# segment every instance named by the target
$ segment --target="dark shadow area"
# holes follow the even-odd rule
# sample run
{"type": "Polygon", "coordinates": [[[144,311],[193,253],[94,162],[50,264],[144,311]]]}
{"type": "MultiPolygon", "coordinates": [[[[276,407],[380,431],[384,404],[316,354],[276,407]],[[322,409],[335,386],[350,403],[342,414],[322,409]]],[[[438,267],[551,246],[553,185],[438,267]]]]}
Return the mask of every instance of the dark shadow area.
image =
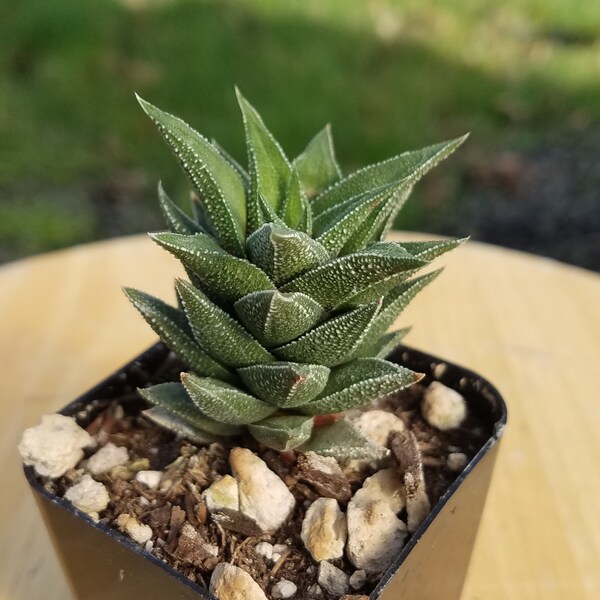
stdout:
{"type": "MultiPolygon", "coordinates": [[[[549,187],[532,187],[509,198],[507,209],[482,200],[474,212],[464,209],[472,197],[495,195],[486,183],[472,183],[473,156],[485,165],[506,148],[538,147],[536,139],[547,131],[569,131],[582,140],[600,119],[600,83],[597,78],[585,86],[556,86],[540,74],[527,78],[492,76],[464,62],[456,62],[405,34],[386,39],[371,28],[345,22],[336,27],[307,10],[287,11],[234,2],[145,1],[78,3],[67,0],[6,0],[0,9],[0,261],[75,243],[161,227],[155,200],[155,182],[161,178],[174,197],[184,202],[188,187],[166,148],[134,100],[133,91],[185,119],[202,132],[214,137],[236,157],[244,159],[243,132],[232,86],[236,83],[259,110],[290,156],[300,152],[315,131],[331,120],[339,158],[346,170],[413,148],[472,131],[469,145],[418,187],[399,224],[404,228],[437,229],[448,223],[446,234],[465,229],[492,242],[548,253],[549,243],[531,243],[550,231],[528,214],[555,213],[565,222],[574,209],[562,196],[573,194],[573,185],[588,185],[589,177],[549,187]],[[514,213],[529,224],[522,236],[514,226],[499,226],[514,213]],[[460,227],[444,216],[460,213],[460,227]],[[529,230],[539,227],[545,232],[537,237],[529,230]],[[536,197],[537,208],[531,209],[530,197],[536,197]]],[[[593,34],[562,31],[548,32],[562,44],[594,44],[593,34]]],[[[595,263],[575,253],[560,256],[594,268],[595,263]]],[[[600,153],[596,138],[589,137],[589,160],[600,153]]],[[[598,240],[581,234],[582,246],[598,240]]],[[[597,201],[596,190],[588,190],[591,204],[597,201]]],[[[563,168],[565,179],[573,173],[563,168]]]]}

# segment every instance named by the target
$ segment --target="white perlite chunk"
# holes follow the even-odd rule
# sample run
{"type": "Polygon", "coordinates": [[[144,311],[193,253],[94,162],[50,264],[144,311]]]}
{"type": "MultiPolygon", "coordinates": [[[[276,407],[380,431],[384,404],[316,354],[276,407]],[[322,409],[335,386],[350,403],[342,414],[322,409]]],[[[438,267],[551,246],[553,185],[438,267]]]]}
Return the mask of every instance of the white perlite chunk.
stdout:
{"type": "Polygon", "coordinates": [[[151,540],[153,533],[152,529],[147,525],[140,523],[135,517],[125,513],[121,513],[118,517],[116,522],[119,528],[123,531],[134,541],[141,545],[144,545],[151,540]]]}
{"type": "Polygon", "coordinates": [[[254,548],[257,553],[261,556],[267,560],[271,560],[273,556],[274,550],[273,545],[267,542],[260,542],[254,548]]]}
{"type": "Polygon", "coordinates": [[[375,409],[361,413],[353,422],[364,435],[380,446],[388,447],[389,436],[392,432],[405,430],[405,426],[404,422],[394,414],[384,410],[375,409]]]}
{"type": "Polygon", "coordinates": [[[238,447],[231,451],[229,459],[233,474],[238,483],[239,491],[239,509],[242,514],[254,523],[259,533],[267,533],[276,531],[289,517],[295,506],[295,499],[284,482],[272,471],[268,467],[265,462],[248,449],[238,447]]]}
{"type": "Polygon", "coordinates": [[[38,475],[54,479],[60,477],[67,471],[75,467],[83,457],[83,448],[94,447],[95,441],[85,430],[78,426],[73,418],[58,414],[43,415],[39,425],[25,430],[18,448],[24,463],[32,466],[38,475]]]}
{"type": "Polygon", "coordinates": [[[306,513],[302,524],[301,537],[303,542],[315,561],[329,560],[340,558],[343,554],[347,536],[346,518],[340,509],[337,500],[330,498],[319,498],[311,504],[306,513]]]}
{"type": "Polygon", "coordinates": [[[393,467],[378,472],[365,481],[362,488],[358,490],[348,504],[347,513],[348,539],[346,553],[351,563],[358,569],[370,574],[382,573],[389,565],[402,547],[407,533],[405,524],[395,515],[404,507],[405,501],[402,481],[393,467]]]}
{"type": "Polygon", "coordinates": [[[236,566],[226,563],[219,563],[216,567],[211,577],[209,589],[211,593],[215,595],[218,600],[267,600],[267,597],[261,588],[246,571],[236,566]]]}
{"type": "Polygon", "coordinates": [[[107,508],[110,500],[108,492],[103,484],[94,480],[90,475],[86,474],[74,485],[68,488],[63,497],[70,502],[78,509],[96,518],[98,514],[107,508]]]}
{"type": "Polygon", "coordinates": [[[421,412],[426,421],[431,425],[436,428],[443,431],[458,427],[463,421],[466,416],[467,410],[465,398],[461,394],[439,382],[434,382],[430,384],[425,392],[421,405],[421,412]]]}
{"type": "Polygon", "coordinates": [[[391,467],[379,471],[365,480],[361,488],[355,494],[353,498],[354,502],[365,502],[379,500],[387,502],[393,512],[397,514],[404,508],[406,503],[404,485],[396,467],[391,467]]]}
{"type": "Polygon", "coordinates": [[[467,458],[466,454],[458,452],[453,452],[448,455],[447,462],[448,468],[452,471],[456,472],[460,472],[464,468],[467,463],[467,458]]]}
{"type": "Polygon", "coordinates": [[[326,561],[319,562],[318,577],[318,584],[327,591],[333,595],[337,596],[341,596],[347,593],[349,589],[348,577],[343,571],[326,561]]]}
{"type": "Polygon", "coordinates": [[[109,442],[88,459],[85,469],[90,473],[95,476],[109,472],[114,468],[123,465],[128,462],[129,458],[128,452],[126,448],[117,446],[109,442]]]}
{"type": "Polygon", "coordinates": [[[350,586],[355,590],[361,589],[365,585],[366,581],[366,574],[364,570],[357,570],[350,576],[349,581],[350,586]]]}
{"type": "Polygon", "coordinates": [[[293,597],[297,591],[297,586],[292,582],[288,580],[282,580],[273,586],[271,592],[272,598],[281,599],[285,599],[293,597]]]}
{"type": "Polygon", "coordinates": [[[154,470],[143,470],[136,473],[135,479],[150,489],[154,489],[158,488],[162,478],[162,472],[154,470]]]}
{"type": "Polygon", "coordinates": [[[207,489],[203,493],[203,498],[210,513],[213,520],[221,525],[222,527],[248,535],[254,535],[257,531],[255,524],[247,518],[240,512],[239,497],[239,488],[237,480],[229,475],[225,475],[219,480],[215,482],[207,489]]]}

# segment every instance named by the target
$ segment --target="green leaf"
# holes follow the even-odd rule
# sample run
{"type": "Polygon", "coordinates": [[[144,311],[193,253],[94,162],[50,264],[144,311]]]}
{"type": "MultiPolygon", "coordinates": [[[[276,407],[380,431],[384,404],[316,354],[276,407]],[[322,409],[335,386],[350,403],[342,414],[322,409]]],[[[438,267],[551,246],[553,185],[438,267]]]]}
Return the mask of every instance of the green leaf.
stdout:
{"type": "Polygon", "coordinates": [[[168,233],[158,233],[149,235],[156,242],[175,256],[198,277],[202,284],[204,290],[209,290],[214,297],[223,302],[234,302],[252,291],[270,289],[275,287],[264,272],[244,259],[237,258],[227,253],[207,235],[201,234],[190,236],[168,233]]]}
{"type": "Polygon", "coordinates": [[[244,383],[254,395],[268,403],[281,407],[287,408],[305,404],[319,395],[323,390],[329,377],[330,369],[322,365],[304,364],[285,362],[276,362],[265,365],[255,365],[239,369],[238,373],[244,383]]]}
{"type": "Polygon", "coordinates": [[[271,223],[267,223],[261,227],[248,238],[246,248],[251,261],[269,275],[276,286],[329,260],[329,255],[327,250],[309,236],[301,232],[271,223]]]}
{"type": "Polygon", "coordinates": [[[333,457],[339,460],[360,459],[367,459],[376,460],[384,457],[389,453],[387,449],[374,443],[349,422],[341,419],[330,425],[318,427],[313,427],[313,432],[310,440],[297,449],[305,453],[311,451],[321,455],[333,457]]]}
{"type": "Polygon", "coordinates": [[[234,304],[234,308],[244,326],[252,333],[254,337],[267,347],[277,346],[288,342],[298,337],[313,327],[321,318],[324,314],[322,307],[307,295],[300,293],[288,293],[282,294],[276,290],[254,292],[245,296],[234,304]]]}
{"type": "Polygon", "coordinates": [[[280,451],[284,451],[294,449],[309,439],[311,435],[313,423],[311,418],[289,415],[278,416],[270,417],[259,422],[248,425],[249,432],[261,443],[270,448],[280,451]]]}
{"type": "Polygon", "coordinates": [[[304,209],[304,195],[300,185],[299,177],[297,171],[293,168],[287,187],[285,197],[280,213],[285,223],[293,229],[297,229],[302,220],[304,209]]]}
{"type": "Polygon", "coordinates": [[[186,234],[205,233],[201,226],[182,211],[168,196],[164,190],[161,183],[159,181],[158,190],[159,204],[164,218],[168,227],[173,233],[186,234]]]}
{"type": "Polygon", "coordinates": [[[296,228],[296,229],[305,233],[311,236],[313,228],[312,209],[308,200],[305,196],[302,196],[302,200],[303,208],[302,216],[296,228]]]}
{"type": "Polygon", "coordinates": [[[242,95],[236,87],[236,92],[242,113],[245,131],[252,184],[257,186],[258,190],[265,198],[275,211],[279,212],[282,205],[291,171],[291,166],[282,149],[265,125],[259,114],[242,95]]]}
{"type": "Polygon", "coordinates": [[[184,313],[159,299],[133,288],[124,288],[124,292],[135,307],[139,311],[146,321],[168,347],[191,369],[202,375],[210,376],[228,381],[235,381],[235,375],[211,357],[196,343],[184,313]]]}
{"type": "Polygon", "coordinates": [[[146,388],[138,388],[138,393],[151,404],[159,406],[178,417],[190,426],[215,435],[229,436],[239,434],[243,430],[240,426],[221,423],[208,418],[200,412],[194,404],[181,383],[170,382],[156,385],[146,388]]]}
{"type": "Polygon", "coordinates": [[[340,255],[348,254],[359,251],[367,247],[372,243],[381,240],[388,220],[393,211],[399,210],[410,194],[412,187],[400,184],[389,189],[380,203],[371,212],[356,229],[340,251],[340,255]]]}
{"type": "Polygon", "coordinates": [[[320,214],[315,220],[313,226],[313,232],[317,241],[323,245],[329,252],[331,256],[336,256],[356,231],[380,205],[385,202],[390,192],[386,187],[368,193],[334,207],[320,214]]]}
{"type": "Polygon", "coordinates": [[[309,143],[306,149],[292,162],[298,171],[302,185],[308,197],[311,198],[341,178],[342,174],[335,157],[330,125],[326,125],[309,143]]]}
{"type": "Polygon", "coordinates": [[[303,414],[312,415],[335,413],[349,410],[374,401],[381,397],[404,388],[422,379],[423,375],[381,359],[371,358],[359,358],[332,370],[327,385],[319,398],[303,406],[296,409],[303,414]]]}
{"type": "Polygon", "coordinates": [[[216,421],[234,425],[243,425],[259,421],[269,416],[278,409],[259,400],[252,396],[241,391],[235,387],[215,379],[199,377],[191,373],[181,373],[182,382],[191,399],[203,414],[216,421]]]}
{"type": "Polygon", "coordinates": [[[411,327],[406,327],[396,331],[390,332],[383,335],[373,344],[369,347],[361,346],[360,351],[355,355],[358,357],[372,357],[384,359],[388,357],[401,343],[404,338],[411,329],[411,327]]]}
{"type": "Polygon", "coordinates": [[[370,353],[370,350],[387,331],[414,297],[430,283],[441,273],[440,269],[401,284],[392,290],[384,297],[382,307],[378,315],[376,316],[370,329],[366,334],[357,352],[358,356],[366,352],[370,353]]]}
{"type": "Polygon", "coordinates": [[[453,249],[457,248],[469,239],[468,237],[464,238],[443,240],[426,241],[408,242],[395,242],[412,255],[419,258],[430,261],[453,249]]]}
{"type": "Polygon", "coordinates": [[[195,444],[202,445],[208,445],[218,440],[218,437],[208,432],[192,427],[184,420],[173,413],[158,406],[142,411],[142,415],[159,426],[173,432],[179,437],[185,438],[195,444]]]}
{"type": "Polygon", "coordinates": [[[213,145],[221,155],[235,170],[239,176],[244,186],[246,193],[250,190],[250,177],[247,171],[242,167],[238,161],[234,158],[214,139],[210,140],[213,145]]]}
{"type": "Polygon", "coordinates": [[[463,143],[467,136],[459,138],[414,151],[406,152],[392,158],[376,164],[368,166],[355,172],[331,186],[312,201],[313,213],[317,215],[347,199],[388,184],[395,183],[413,184],[463,143]]]}
{"type": "Polygon", "coordinates": [[[236,321],[228,314],[209,300],[207,296],[190,284],[182,280],[177,280],[176,286],[193,333],[199,345],[210,355],[220,362],[229,366],[238,367],[269,362],[274,360],[272,355],[236,321]]]}
{"type": "Polygon", "coordinates": [[[327,310],[341,305],[364,290],[395,275],[423,267],[429,263],[406,253],[386,252],[377,248],[373,249],[369,248],[361,252],[338,258],[302,274],[280,288],[283,292],[301,292],[310,296],[327,310]]]}
{"type": "Polygon", "coordinates": [[[358,308],[329,320],[295,340],[272,351],[279,359],[305,363],[314,363],[332,366],[339,364],[347,360],[359,346],[366,332],[369,328],[379,309],[380,303],[375,302],[358,308]]]}
{"type": "Polygon", "coordinates": [[[246,235],[246,196],[243,183],[236,171],[211,143],[182,120],[158,109],[138,96],[138,101],[148,116],[152,119],[175,154],[180,164],[195,188],[205,208],[211,224],[211,229],[216,235],[224,248],[237,256],[243,256],[243,245],[246,235]]]}

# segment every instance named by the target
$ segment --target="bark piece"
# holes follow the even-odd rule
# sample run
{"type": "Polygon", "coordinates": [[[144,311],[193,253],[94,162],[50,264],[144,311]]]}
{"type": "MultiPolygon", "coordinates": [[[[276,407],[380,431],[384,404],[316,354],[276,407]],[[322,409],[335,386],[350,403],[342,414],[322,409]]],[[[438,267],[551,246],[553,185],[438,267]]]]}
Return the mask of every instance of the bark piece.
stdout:
{"type": "Polygon", "coordinates": [[[304,454],[299,454],[297,459],[298,465],[298,478],[313,487],[322,497],[333,498],[342,502],[349,500],[351,493],[349,482],[335,458],[321,456],[311,451],[304,454]]]}
{"type": "Polygon", "coordinates": [[[431,509],[429,499],[427,494],[421,455],[416,439],[413,433],[409,431],[398,432],[393,435],[391,445],[393,454],[398,464],[401,477],[404,484],[406,498],[407,520],[408,531],[413,533],[427,516],[431,509]]]}
{"type": "Polygon", "coordinates": [[[202,536],[190,523],[186,522],[181,528],[177,545],[173,554],[177,558],[185,563],[194,565],[199,568],[203,568],[205,559],[214,557],[218,555],[218,550],[217,546],[208,543],[202,536]]]}

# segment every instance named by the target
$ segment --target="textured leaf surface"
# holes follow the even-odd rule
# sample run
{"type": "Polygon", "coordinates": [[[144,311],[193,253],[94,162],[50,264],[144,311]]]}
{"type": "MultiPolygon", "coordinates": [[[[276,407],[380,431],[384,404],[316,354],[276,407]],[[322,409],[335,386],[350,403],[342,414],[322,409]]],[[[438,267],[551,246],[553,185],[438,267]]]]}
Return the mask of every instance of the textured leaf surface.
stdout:
{"type": "Polygon", "coordinates": [[[430,261],[458,247],[468,240],[470,238],[461,238],[457,239],[442,240],[430,241],[404,242],[395,242],[412,255],[422,259],[430,261]]]}
{"type": "Polygon", "coordinates": [[[233,386],[215,379],[199,377],[191,373],[182,373],[181,377],[183,385],[194,403],[203,414],[216,421],[234,425],[242,425],[259,421],[269,416],[276,411],[276,407],[265,403],[233,386]]]}
{"type": "Polygon", "coordinates": [[[265,365],[256,365],[239,369],[238,373],[244,383],[252,393],[262,400],[276,406],[288,408],[305,404],[318,396],[324,389],[330,373],[330,369],[322,365],[303,364],[287,362],[276,362],[265,365]]]}
{"type": "Polygon", "coordinates": [[[280,288],[285,292],[301,292],[310,296],[326,309],[330,309],[340,305],[375,284],[384,281],[394,275],[420,268],[429,263],[407,253],[401,254],[387,254],[379,250],[370,248],[364,251],[338,258],[297,277],[280,288]]]}
{"type": "Polygon", "coordinates": [[[388,293],[384,298],[381,310],[375,318],[371,328],[365,336],[357,353],[359,355],[364,352],[369,351],[386,332],[414,297],[430,283],[440,274],[441,270],[437,270],[417,278],[408,281],[400,285],[388,293]]]}
{"type": "Polygon", "coordinates": [[[229,366],[238,367],[269,362],[275,359],[252,335],[228,314],[209,300],[207,296],[190,284],[182,280],[177,280],[176,287],[182,301],[187,318],[197,342],[206,352],[220,362],[229,366]]]}
{"type": "Polygon", "coordinates": [[[177,416],[194,429],[199,429],[212,434],[225,436],[239,434],[243,429],[239,426],[222,423],[210,419],[200,412],[194,404],[182,384],[174,383],[163,383],[147,388],[142,388],[138,389],[138,393],[145,399],[152,404],[159,406],[177,416]]]}
{"type": "Polygon", "coordinates": [[[182,211],[168,196],[164,190],[161,183],[159,183],[158,190],[159,204],[166,223],[170,230],[175,233],[192,235],[196,233],[203,233],[204,231],[201,226],[182,211]]]}
{"type": "Polygon", "coordinates": [[[284,201],[282,205],[281,212],[283,219],[288,226],[292,228],[297,229],[303,217],[304,203],[303,192],[300,185],[300,180],[297,172],[294,168],[291,173],[286,192],[284,201]]]}
{"type": "Polygon", "coordinates": [[[125,288],[124,292],[135,307],[161,339],[189,368],[202,375],[210,376],[229,381],[235,381],[235,375],[212,358],[196,343],[184,313],[159,299],[140,291],[130,288],[125,288]]]}
{"type": "Polygon", "coordinates": [[[424,376],[405,368],[380,359],[370,358],[359,358],[332,370],[328,383],[320,398],[309,403],[297,409],[300,413],[314,415],[341,412],[366,404],[392,392],[402,389],[420,380],[424,376]]]}
{"type": "Polygon", "coordinates": [[[238,161],[234,158],[214,139],[210,141],[220,154],[225,158],[238,174],[242,182],[247,193],[250,188],[250,177],[247,171],[242,167],[238,161]]]}
{"type": "Polygon", "coordinates": [[[378,459],[386,456],[390,452],[385,448],[375,444],[350,423],[343,419],[341,419],[333,424],[321,427],[314,427],[310,440],[297,449],[302,452],[312,451],[323,456],[330,456],[340,460],[357,459],[378,459]]]}
{"type": "Polygon", "coordinates": [[[167,233],[150,234],[152,239],[175,256],[198,277],[202,284],[203,289],[208,290],[217,298],[224,302],[234,302],[249,293],[257,290],[274,289],[274,285],[263,271],[245,260],[232,256],[221,249],[209,236],[202,234],[191,236],[167,233]]]}
{"type": "Polygon", "coordinates": [[[158,406],[145,410],[141,413],[151,421],[164,428],[176,434],[180,437],[185,438],[198,445],[208,445],[218,440],[218,437],[208,432],[192,427],[185,421],[170,411],[158,406]]]}
{"type": "Polygon", "coordinates": [[[329,252],[331,256],[336,256],[357,230],[369,217],[371,213],[384,203],[389,193],[388,189],[368,193],[351,201],[335,207],[323,213],[314,221],[313,232],[316,236],[317,241],[323,245],[329,252]]]}
{"type": "Polygon", "coordinates": [[[279,359],[298,362],[322,364],[326,366],[334,366],[349,359],[360,344],[379,309],[381,303],[371,303],[331,319],[295,340],[272,351],[279,359]]]}
{"type": "Polygon", "coordinates": [[[242,113],[245,130],[252,184],[258,186],[258,190],[266,199],[277,213],[283,203],[291,171],[291,166],[279,144],[267,128],[255,108],[236,90],[238,100],[242,113]]]}
{"type": "Polygon", "coordinates": [[[182,120],[161,110],[138,97],[140,104],[148,116],[152,119],[175,154],[180,164],[195,188],[208,214],[212,228],[225,249],[239,256],[243,256],[243,244],[246,228],[246,197],[243,183],[236,171],[211,143],[182,120]]]}
{"type": "Polygon", "coordinates": [[[414,151],[406,152],[385,161],[366,167],[355,172],[328,188],[312,202],[313,210],[316,215],[347,199],[384,185],[403,180],[407,183],[416,181],[463,143],[467,136],[459,138],[414,151]]]}
{"type": "Polygon", "coordinates": [[[276,291],[260,291],[249,294],[235,303],[234,308],[242,323],[254,336],[258,340],[267,347],[284,344],[298,337],[310,329],[320,320],[324,313],[322,307],[307,295],[300,293],[282,293],[276,291]]]}
{"type": "Polygon", "coordinates": [[[326,125],[309,143],[306,149],[294,161],[294,165],[298,171],[303,188],[308,197],[311,198],[332,184],[339,180],[342,176],[341,170],[336,160],[330,126],[326,125]]]}
{"type": "Polygon", "coordinates": [[[266,446],[279,451],[291,450],[299,446],[310,438],[313,424],[312,418],[308,417],[289,415],[283,415],[268,418],[248,426],[250,433],[260,442],[266,446]]]}
{"type": "Polygon", "coordinates": [[[278,285],[329,260],[329,255],[326,249],[308,235],[298,231],[272,223],[267,223],[261,227],[248,238],[246,248],[251,261],[271,277],[274,282],[278,285]]]}
{"type": "Polygon", "coordinates": [[[361,347],[360,352],[356,353],[358,357],[374,357],[384,359],[389,356],[402,341],[412,328],[410,327],[405,327],[405,328],[395,331],[387,333],[382,336],[370,347],[361,347]]]}

